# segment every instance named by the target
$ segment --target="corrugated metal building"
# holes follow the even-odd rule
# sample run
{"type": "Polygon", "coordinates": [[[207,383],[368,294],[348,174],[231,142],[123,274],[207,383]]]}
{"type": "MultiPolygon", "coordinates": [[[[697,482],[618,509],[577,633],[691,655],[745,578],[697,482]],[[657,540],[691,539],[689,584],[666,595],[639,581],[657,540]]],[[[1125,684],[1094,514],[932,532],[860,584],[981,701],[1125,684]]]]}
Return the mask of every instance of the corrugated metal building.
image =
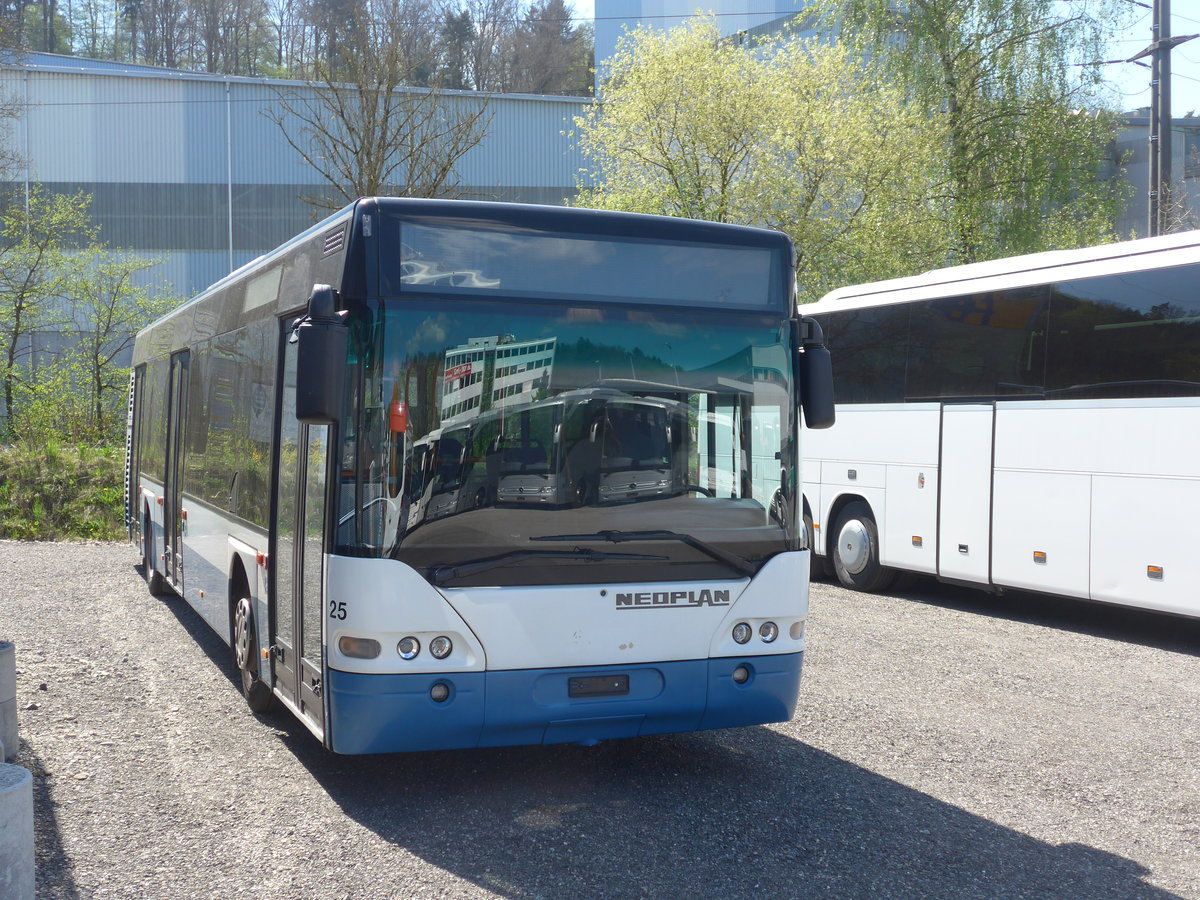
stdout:
{"type": "MultiPolygon", "coordinates": [[[[1124,170],[1123,179],[1132,186],[1125,212],[1117,224],[1117,234],[1139,237],[1149,235],[1150,145],[1151,123],[1149,108],[1126,114],[1126,126],[1116,143],[1114,155],[1119,159],[1124,170]]],[[[1173,194],[1170,220],[1175,231],[1200,227],[1200,118],[1190,116],[1173,119],[1171,133],[1173,165],[1173,194]]]]}
{"type": "MultiPolygon", "coordinates": [[[[167,259],[155,274],[173,283],[179,293],[189,296],[326,215],[299,198],[328,192],[320,177],[287,143],[278,127],[264,113],[279,106],[279,92],[308,92],[303,83],[200,74],[47,54],[31,54],[0,63],[0,91],[20,105],[9,139],[29,163],[24,178],[58,192],[85,191],[93,196],[92,214],[107,244],[167,259]]],[[[583,160],[565,133],[589,101],[583,98],[447,93],[449,107],[475,107],[486,101],[492,119],[485,139],[459,162],[458,175],[465,197],[558,204],[573,195],[583,160]]]]}

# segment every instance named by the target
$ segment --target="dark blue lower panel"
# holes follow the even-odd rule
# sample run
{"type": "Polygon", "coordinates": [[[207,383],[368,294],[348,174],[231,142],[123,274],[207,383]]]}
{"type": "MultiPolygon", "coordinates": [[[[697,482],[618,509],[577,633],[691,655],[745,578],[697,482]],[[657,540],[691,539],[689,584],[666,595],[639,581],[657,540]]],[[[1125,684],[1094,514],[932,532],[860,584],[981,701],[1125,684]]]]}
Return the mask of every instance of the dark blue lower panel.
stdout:
{"type": "Polygon", "coordinates": [[[445,675],[365,675],[329,670],[327,683],[331,713],[327,728],[336,753],[355,754],[551,743],[595,743],[599,740],[684,731],[754,725],[791,719],[797,701],[803,653],[774,656],[569,669],[516,670],[445,675]],[[628,677],[629,692],[620,696],[569,698],[567,685],[572,678],[621,674],[628,677]],[[439,682],[450,686],[450,698],[440,703],[430,699],[430,689],[439,682]],[[732,678],[738,665],[748,668],[750,679],[739,686],[732,678]]]}

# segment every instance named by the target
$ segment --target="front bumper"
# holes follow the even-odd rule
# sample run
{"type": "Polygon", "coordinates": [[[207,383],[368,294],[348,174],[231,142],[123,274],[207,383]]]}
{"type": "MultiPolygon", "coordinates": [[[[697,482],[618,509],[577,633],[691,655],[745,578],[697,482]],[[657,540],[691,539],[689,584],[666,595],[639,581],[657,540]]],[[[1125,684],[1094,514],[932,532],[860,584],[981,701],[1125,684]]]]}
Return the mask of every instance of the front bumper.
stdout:
{"type": "Polygon", "coordinates": [[[371,675],[328,670],[329,718],[326,729],[335,753],[355,754],[558,743],[594,744],[600,740],[787,721],[792,717],[798,697],[803,652],[789,654],[566,669],[534,669],[453,674],[371,675]],[[601,676],[628,676],[628,692],[618,696],[570,697],[568,687],[570,679],[601,676]],[[435,703],[429,690],[439,682],[449,686],[449,699],[435,703]],[[739,666],[747,666],[751,677],[743,684],[734,683],[733,672],[739,666]]]}

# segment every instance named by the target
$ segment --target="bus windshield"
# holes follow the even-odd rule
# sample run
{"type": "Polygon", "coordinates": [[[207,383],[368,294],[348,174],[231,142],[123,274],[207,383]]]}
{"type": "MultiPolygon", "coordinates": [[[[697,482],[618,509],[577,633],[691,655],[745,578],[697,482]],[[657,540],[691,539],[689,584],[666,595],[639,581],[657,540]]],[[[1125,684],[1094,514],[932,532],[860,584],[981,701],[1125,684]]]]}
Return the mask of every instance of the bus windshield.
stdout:
{"type": "Polygon", "coordinates": [[[792,504],[794,489],[783,474],[795,466],[786,324],[778,316],[654,307],[528,303],[494,304],[485,300],[409,297],[368,304],[353,312],[352,332],[357,364],[348,420],[343,427],[342,478],[337,543],[338,553],[396,558],[449,586],[744,577],[776,553],[798,547],[792,504]],[[611,547],[610,531],[637,535],[611,547]]]}

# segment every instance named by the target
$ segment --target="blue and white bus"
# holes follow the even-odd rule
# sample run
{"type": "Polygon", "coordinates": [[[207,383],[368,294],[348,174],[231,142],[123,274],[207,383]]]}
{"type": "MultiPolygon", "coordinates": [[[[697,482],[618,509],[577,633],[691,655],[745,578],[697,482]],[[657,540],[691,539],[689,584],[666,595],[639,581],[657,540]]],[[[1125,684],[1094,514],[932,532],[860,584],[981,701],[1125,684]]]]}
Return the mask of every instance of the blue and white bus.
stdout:
{"type": "MultiPolygon", "coordinates": [[[[230,276],[138,334],[135,350],[129,453],[129,523],[153,593],[178,593],[230,644],[248,702],[255,711],[286,706],[332,751],[346,754],[598,740],[787,720],[796,704],[805,640],[809,559],[797,478],[801,412],[809,428],[832,424],[831,376],[819,329],[795,315],[792,246],[777,232],[691,221],[551,207],[379,198],[361,200],[230,276]],[[512,502],[513,464],[555,441],[528,413],[554,409],[560,395],[575,409],[620,411],[631,427],[645,425],[656,469],[672,482],[667,491],[604,490],[618,473],[600,452],[576,452],[568,468],[583,489],[559,492],[551,504],[512,502]]],[[[606,439],[581,421],[576,443],[606,439]]],[[[572,447],[560,429],[562,459],[572,447]]]]}

